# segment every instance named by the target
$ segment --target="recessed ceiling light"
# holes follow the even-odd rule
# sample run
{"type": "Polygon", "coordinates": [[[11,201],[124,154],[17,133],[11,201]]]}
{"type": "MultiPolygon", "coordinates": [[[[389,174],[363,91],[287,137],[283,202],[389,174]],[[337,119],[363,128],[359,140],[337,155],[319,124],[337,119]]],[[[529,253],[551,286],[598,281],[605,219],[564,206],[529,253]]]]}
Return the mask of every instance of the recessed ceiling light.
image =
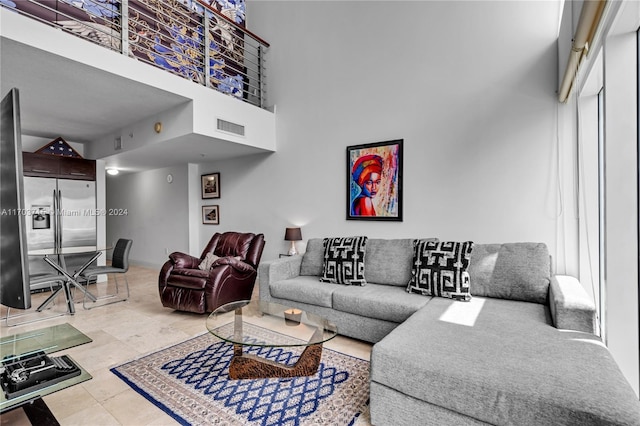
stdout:
{"type": "Polygon", "coordinates": [[[119,170],[115,168],[110,168],[106,169],[106,171],[109,175],[117,175],[119,174],[119,170]]]}

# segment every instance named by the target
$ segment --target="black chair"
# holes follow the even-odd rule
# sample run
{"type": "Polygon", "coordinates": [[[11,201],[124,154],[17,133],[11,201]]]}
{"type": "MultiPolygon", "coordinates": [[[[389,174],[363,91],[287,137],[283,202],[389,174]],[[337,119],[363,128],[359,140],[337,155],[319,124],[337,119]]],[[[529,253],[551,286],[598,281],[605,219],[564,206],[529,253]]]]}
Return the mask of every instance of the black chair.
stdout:
{"type": "Polygon", "coordinates": [[[83,306],[86,310],[95,307],[102,306],[114,303],[128,300],[130,294],[128,282],[126,274],[129,268],[129,255],[133,240],[120,238],[117,242],[113,252],[111,265],[91,267],[86,269],[82,272],[81,277],[88,284],[90,279],[99,275],[107,274],[114,274],[115,286],[115,293],[105,295],[96,297],[96,301],[108,299],[116,299],[106,303],[102,303],[98,305],[88,306],[86,302],[87,298],[86,293],[83,302],[83,306]],[[123,274],[126,290],[126,296],[122,298],[120,294],[117,274],[123,274]]]}

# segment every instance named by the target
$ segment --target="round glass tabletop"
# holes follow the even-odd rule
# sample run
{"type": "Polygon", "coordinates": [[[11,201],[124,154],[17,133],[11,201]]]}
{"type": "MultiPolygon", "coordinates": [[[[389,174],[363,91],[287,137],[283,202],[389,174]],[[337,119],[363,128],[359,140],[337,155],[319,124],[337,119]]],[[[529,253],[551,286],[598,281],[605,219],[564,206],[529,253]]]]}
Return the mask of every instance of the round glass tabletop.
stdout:
{"type": "Polygon", "coordinates": [[[328,320],[320,316],[299,309],[268,302],[258,301],[239,301],[223,305],[213,311],[207,319],[206,326],[210,333],[221,339],[234,344],[246,346],[273,347],[283,347],[306,346],[320,344],[329,340],[337,335],[337,326],[328,320]],[[264,332],[266,328],[270,332],[264,332]]]}

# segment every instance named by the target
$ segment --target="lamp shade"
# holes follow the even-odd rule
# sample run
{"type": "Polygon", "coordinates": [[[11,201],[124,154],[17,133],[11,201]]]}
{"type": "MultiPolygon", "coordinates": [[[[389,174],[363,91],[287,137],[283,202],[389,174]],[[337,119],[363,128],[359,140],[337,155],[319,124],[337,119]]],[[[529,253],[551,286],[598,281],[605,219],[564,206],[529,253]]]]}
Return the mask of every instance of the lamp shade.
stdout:
{"type": "Polygon", "coordinates": [[[302,228],[286,228],[286,230],[284,240],[289,241],[298,241],[302,240],[301,229],[302,228]]]}

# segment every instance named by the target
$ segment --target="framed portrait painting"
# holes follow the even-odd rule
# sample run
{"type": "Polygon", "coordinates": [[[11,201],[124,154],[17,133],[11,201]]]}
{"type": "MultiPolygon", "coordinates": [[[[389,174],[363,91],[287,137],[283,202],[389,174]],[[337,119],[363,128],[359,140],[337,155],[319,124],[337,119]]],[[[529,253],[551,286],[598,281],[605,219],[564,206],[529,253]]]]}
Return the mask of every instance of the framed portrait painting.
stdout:
{"type": "Polygon", "coordinates": [[[202,220],[203,224],[210,224],[219,225],[219,205],[209,205],[207,206],[202,206],[202,220]]]}
{"type": "Polygon", "coordinates": [[[390,141],[352,146],[347,147],[347,220],[402,221],[402,181],[403,139],[390,141]]]}
{"type": "Polygon", "coordinates": [[[211,199],[220,198],[220,173],[212,173],[210,174],[206,174],[201,176],[202,199],[211,199]]]}

